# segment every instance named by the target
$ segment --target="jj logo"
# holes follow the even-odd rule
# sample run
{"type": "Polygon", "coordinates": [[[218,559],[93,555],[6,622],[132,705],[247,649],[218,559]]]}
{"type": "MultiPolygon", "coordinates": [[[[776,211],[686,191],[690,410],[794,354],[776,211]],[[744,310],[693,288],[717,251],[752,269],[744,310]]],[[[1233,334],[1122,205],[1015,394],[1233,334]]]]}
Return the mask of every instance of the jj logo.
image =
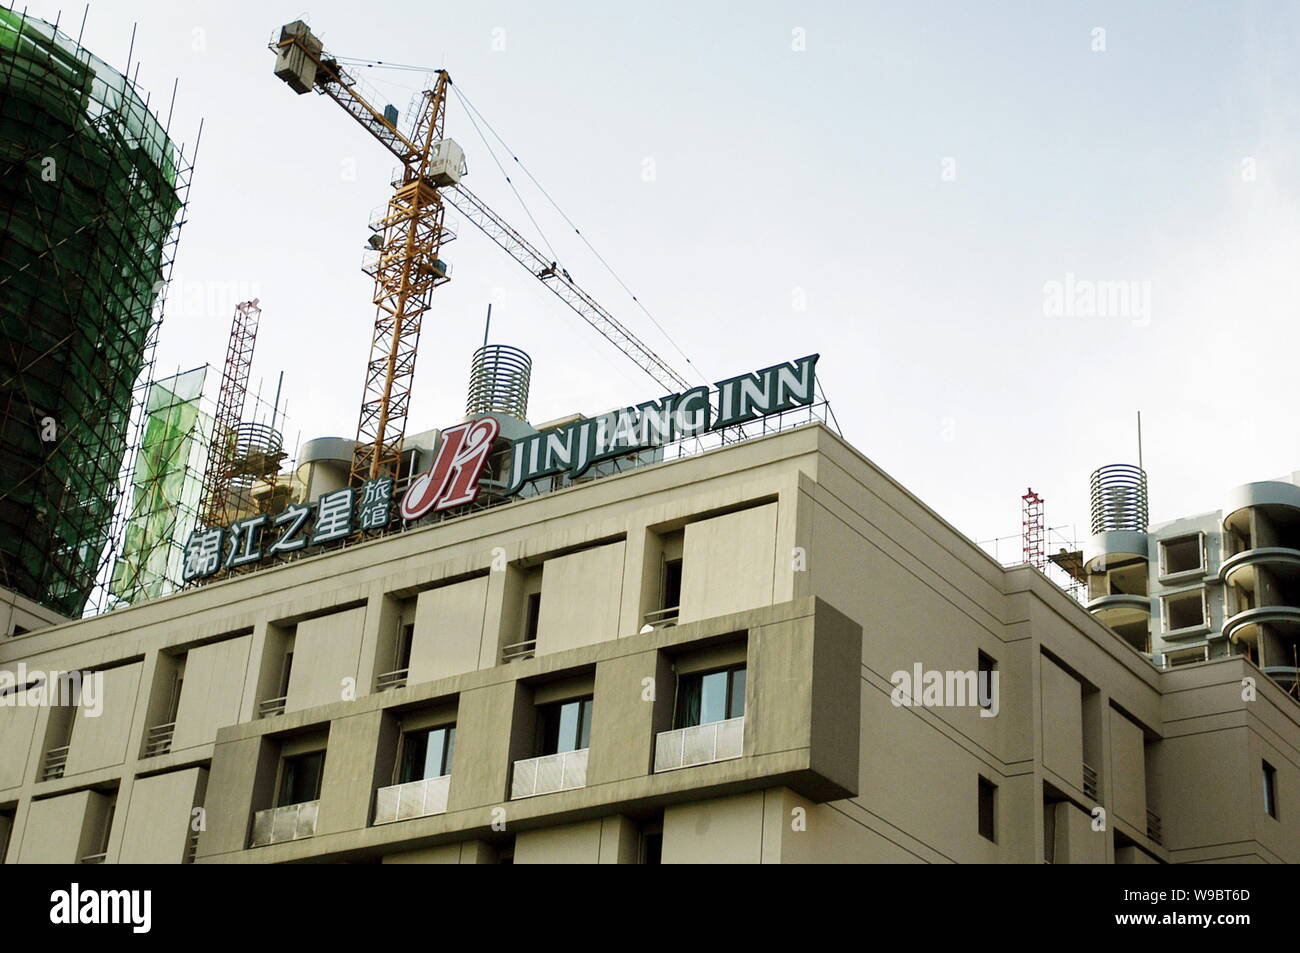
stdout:
{"type": "Polygon", "coordinates": [[[400,505],[400,514],[405,521],[417,520],[431,511],[439,511],[474,502],[478,498],[480,477],[499,433],[499,424],[492,416],[478,419],[443,430],[441,444],[430,470],[414,479],[400,505]]]}

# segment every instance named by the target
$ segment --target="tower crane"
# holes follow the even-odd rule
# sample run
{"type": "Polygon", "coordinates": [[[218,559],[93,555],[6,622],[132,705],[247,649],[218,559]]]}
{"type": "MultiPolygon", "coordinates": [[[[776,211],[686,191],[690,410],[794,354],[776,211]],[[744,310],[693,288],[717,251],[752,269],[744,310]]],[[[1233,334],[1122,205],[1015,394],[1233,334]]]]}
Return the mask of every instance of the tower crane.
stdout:
{"type": "Polygon", "coordinates": [[[445,206],[451,205],[655,380],[675,393],[688,389],[690,384],[537,249],[460,182],[465,170],[463,150],[443,133],[447,98],[451,80],[446,70],[438,70],[432,88],[423,91],[417,113],[407,132],[398,129],[396,110],[370,102],[336,56],[328,52],[301,19],[281,27],[279,40],[269,47],[277,55],[275,74],[300,95],[313,90],[332,99],[402,162],[402,171],[384,217],[371,226],[383,234],[366,269],[375,279],[376,318],[352,469],[354,483],[385,475],[397,477],[422,317],[429,308],[432,289],[448,280],[448,268],[438,256],[442,245],[454,237],[444,224],[445,206]]]}

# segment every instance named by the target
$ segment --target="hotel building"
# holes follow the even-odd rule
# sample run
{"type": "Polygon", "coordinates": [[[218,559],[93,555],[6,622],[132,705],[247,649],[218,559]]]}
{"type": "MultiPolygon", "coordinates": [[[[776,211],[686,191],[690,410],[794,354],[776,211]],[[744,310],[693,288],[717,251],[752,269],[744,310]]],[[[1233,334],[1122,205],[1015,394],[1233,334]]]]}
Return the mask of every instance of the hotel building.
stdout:
{"type": "MultiPolygon", "coordinates": [[[[0,843],[5,863],[693,863],[917,862],[1052,863],[1300,862],[1300,704],[1248,654],[1219,653],[1161,668],[1137,645],[1028,566],[1003,568],[820,421],[690,455],[636,466],[203,585],[111,613],[0,639],[0,670],[25,675],[0,708],[0,843]],[[957,685],[996,673],[997,700],[920,695],[899,705],[898,674],[922,670],[957,685]],[[99,707],[40,705],[41,678],[69,669],[98,674],[99,707]]],[[[1259,553],[1273,511],[1258,491],[1221,521],[1226,533],[1251,528],[1244,553],[1259,553]]],[[[1234,584],[1234,555],[1194,572],[1234,584]]],[[[1181,578],[1181,550],[1159,537],[1164,569],[1181,578]]],[[[1276,558],[1248,563],[1262,580],[1276,558]]]]}

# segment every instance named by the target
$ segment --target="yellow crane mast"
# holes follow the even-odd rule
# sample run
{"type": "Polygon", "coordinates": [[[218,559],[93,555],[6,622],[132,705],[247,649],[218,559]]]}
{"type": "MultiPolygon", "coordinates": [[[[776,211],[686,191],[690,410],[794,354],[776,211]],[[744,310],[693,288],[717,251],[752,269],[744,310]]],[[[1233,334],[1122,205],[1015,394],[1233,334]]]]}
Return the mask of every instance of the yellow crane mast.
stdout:
{"type": "Polygon", "coordinates": [[[444,206],[438,186],[455,184],[463,168],[463,157],[455,143],[442,137],[450,75],[440,70],[433,88],[423,93],[410,138],[397,131],[394,114],[380,111],[360,94],[352,77],[330,56],[301,20],[282,27],[277,53],[276,74],[300,94],[314,89],[334,100],[401,160],[403,169],[383,218],[371,225],[381,239],[367,267],[375,282],[376,317],[358,426],[352,473],[353,484],[385,475],[397,478],[422,319],[430,304],[431,290],[448,280],[447,267],[439,257],[442,245],[454,237],[444,225],[444,206]]]}

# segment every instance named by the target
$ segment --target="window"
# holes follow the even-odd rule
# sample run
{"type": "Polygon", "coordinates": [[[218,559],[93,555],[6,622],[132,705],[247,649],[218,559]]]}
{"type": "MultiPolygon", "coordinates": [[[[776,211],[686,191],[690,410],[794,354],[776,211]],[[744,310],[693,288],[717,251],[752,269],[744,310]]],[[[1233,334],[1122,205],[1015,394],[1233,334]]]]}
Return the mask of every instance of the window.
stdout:
{"type": "Polygon", "coordinates": [[[98,846],[98,853],[102,855],[107,853],[110,837],[115,816],[116,804],[116,797],[107,806],[104,816],[98,846]]]}
{"type": "Polygon", "coordinates": [[[1277,819],[1276,780],[1276,772],[1274,767],[1266,761],[1262,762],[1264,803],[1265,812],[1271,817],[1277,819]]]}
{"type": "Polygon", "coordinates": [[[16,808],[15,810],[0,812],[0,864],[5,862],[10,837],[16,814],[16,808]]]}
{"type": "Polygon", "coordinates": [[[1205,601],[1205,590],[1198,589],[1164,597],[1166,631],[1176,631],[1201,627],[1206,624],[1205,601]]]}
{"type": "Polygon", "coordinates": [[[279,806],[297,804],[316,800],[320,797],[325,757],[325,751],[321,750],[290,757],[284,759],[281,778],[279,806]]]}
{"type": "Polygon", "coordinates": [[[294,651],[289,651],[285,653],[279,692],[280,697],[287,697],[289,687],[294,651]]]}
{"type": "Polygon", "coordinates": [[[593,698],[586,698],[544,706],[539,710],[538,729],[538,741],[539,755],[548,755],[589,748],[593,705],[593,698]]]}
{"type": "Polygon", "coordinates": [[[977,689],[980,707],[986,709],[991,709],[993,701],[994,689],[993,673],[997,671],[997,661],[982,651],[978,651],[978,678],[977,689]]]}
{"type": "Polygon", "coordinates": [[[997,786],[980,775],[978,779],[978,823],[980,835],[991,841],[996,843],[995,830],[996,798],[997,786]]]}
{"type": "Polygon", "coordinates": [[[664,564],[662,601],[661,608],[666,609],[676,608],[680,606],[681,598],[682,572],[683,562],[681,558],[665,560],[664,564]]]}
{"type": "Polygon", "coordinates": [[[1170,576],[1204,570],[1202,534],[1198,533],[1192,535],[1160,541],[1160,571],[1162,576],[1170,576]]]}
{"type": "Polygon", "coordinates": [[[402,748],[403,752],[398,783],[404,783],[449,775],[451,771],[455,734],[455,725],[404,733],[402,748]]]}
{"type": "Polygon", "coordinates": [[[79,864],[102,864],[106,858],[116,809],[116,792],[103,796],[106,802],[103,808],[103,812],[94,822],[99,825],[92,842],[93,852],[79,858],[79,864]]]}
{"type": "Polygon", "coordinates": [[[513,836],[496,848],[496,853],[497,863],[514,865],[515,845],[515,840],[513,836]]]}
{"type": "Polygon", "coordinates": [[[401,627],[397,645],[394,670],[401,671],[409,669],[412,649],[414,629],[414,623],[407,623],[401,627]]]}
{"type": "Polygon", "coordinates": [[[1043,858],[1045,863],[1051,864],[1055,862],[1055,842],[1057,805],[1062,802],[1056,798],[1045,794],[1043,801],[1043,815],[1044,823],[1043,858]]]}
{"type": "Polygon", "coordinates": [[[183,684],[183,668],[174,675],[171,689],[171,693],[166,714],[164,719],[164,723],[175,723],[179,712],[179,705],[183,684]]]}
{"type": "Polygon", "coordinates": [[[743,716],[745,712],[746,667],[742,665],[719,671],[684,676],[679,679],[675,728],[691,727],[743,716]]]}
{"type": "Polygon", "coordinates": [[[537,639],[540,615],[541,593],[537,592],[529,595],[527,601],[525,623],[524,642],[531,642],[537,639]]]}
{"type": "Polygon", "coordinates": [[[640,863],[648,865],[657,865],[662,863],[662,831],[648,832],[643,835],[641,844],[640,863]]]}

